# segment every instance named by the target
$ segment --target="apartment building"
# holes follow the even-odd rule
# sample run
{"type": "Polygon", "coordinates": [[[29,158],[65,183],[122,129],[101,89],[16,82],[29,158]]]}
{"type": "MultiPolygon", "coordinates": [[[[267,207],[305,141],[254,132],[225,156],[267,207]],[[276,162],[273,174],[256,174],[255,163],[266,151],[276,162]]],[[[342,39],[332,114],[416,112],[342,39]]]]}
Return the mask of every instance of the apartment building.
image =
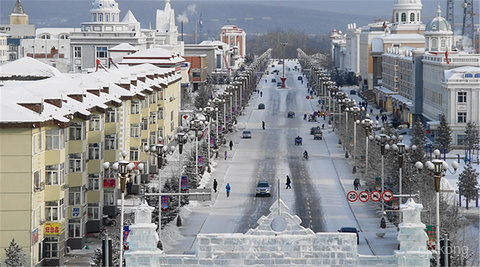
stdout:
{"type": "MultiPolygon", "coordinates": [[[[160,136],[168,142],[167,136],[174,133],[178,125],[178,113],[181,75],[171,68],[161,68],[148,64],[131,67],[122,65],[119,69],[100,70],[89,74],[63,75],[50,66],[30,58],[23,58],[0,67],[0,79],[5,80],[0,95],[0,225],[0,250],[4,259],[4,251],[13,237],[28,256],[28,265],[62,265],[67,248],[78,249],[85,247],[85,234],[100,230],[102,215],[116,215],[117,209],[116,204],[119,197],[118,180],[114,172],[102,170],[103,162],[114,162],[120,160],[119,151],[128,151],[126,159],[137,163],[144,162],[147,167],[155,165],[142,150],[143,145],[155,145],[160,136]]],[[[141,174],[136,171],[132,178],[132,184],[140,184],[141,174]]],[[[146,171],[157,171],[151,167],[146,171]]]]}

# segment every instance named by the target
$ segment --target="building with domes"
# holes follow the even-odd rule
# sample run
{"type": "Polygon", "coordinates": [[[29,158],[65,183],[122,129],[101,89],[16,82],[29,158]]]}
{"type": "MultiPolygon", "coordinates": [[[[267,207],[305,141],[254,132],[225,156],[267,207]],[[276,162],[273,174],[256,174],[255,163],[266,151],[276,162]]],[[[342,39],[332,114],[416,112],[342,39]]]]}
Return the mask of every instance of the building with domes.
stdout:
{"type": "Polygon", "coordinates": [[[109,54],[108,49],[122,43],[127,43],[140,49],[144,49],[153,44],[153,39],[149,38],[149,33],[142,32],[141,26],[131,11],[128,11],[126,15],[121,19],[119,4],[114,0],[96,0],[92,4],[90,11],[91,17],[91,21],[82,23],[79,30],[70,33],[70,50],[72,65],[71,71],[77,72],[86,69],[96,67],[96,61],[105,66],[109,63],[109,54]]]}
{"type": "Polygon", "coordinates": [[[453,39],[453,33],[452,28],[450,24],[446,19],[441,16],[441,12],[440,5],[438,5],[436,15],[426,26],[425,31],[425,52],[439,52],[452,51],[453,39]]]}
{"type": "Polygon", "coordinates": [[[421,14],[423,5],[421,0],[395,0],[393,5],[392,24],[391,32],[395,34],[422,34],[426,26],[421,22],[421,14]]]}

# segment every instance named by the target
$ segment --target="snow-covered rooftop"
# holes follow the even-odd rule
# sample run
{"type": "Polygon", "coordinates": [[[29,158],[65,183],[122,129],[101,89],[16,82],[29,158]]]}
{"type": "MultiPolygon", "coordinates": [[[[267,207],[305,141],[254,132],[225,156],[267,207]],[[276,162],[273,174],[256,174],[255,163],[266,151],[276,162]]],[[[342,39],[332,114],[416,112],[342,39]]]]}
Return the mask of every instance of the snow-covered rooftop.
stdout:
{"type": "Polygon", "coordinates": [[[40,61],[34,59],[30,57],[25,57],[19,59],[15,61],[9,62],[1,66],[0,67],[0,77],[50,77],[57,76],[61,75],[60,71],[53,67],[40,61]]]}
{"type": "Polygon", "coordinates": [[[109,49],[110,52],[124,52],[122,51],[129,52],[135,52],[139,50],[139,48],[133,46],[127,43],[122,43],[120,44],[115,46],[109,49]]]}
{"type": "MultiPolygon", "coordinates": [[[[450,79],[464,79],[464,75],[467,73],[476,74],[480,74],[480,67],[466,66],[462,67],[460,67],[452,69],[446,70],[444,72],[445,80],[447,81],[450,79]]],[[[480,79],[478,78],[477,77],[477,82],[480,83],[480,79]]]]}

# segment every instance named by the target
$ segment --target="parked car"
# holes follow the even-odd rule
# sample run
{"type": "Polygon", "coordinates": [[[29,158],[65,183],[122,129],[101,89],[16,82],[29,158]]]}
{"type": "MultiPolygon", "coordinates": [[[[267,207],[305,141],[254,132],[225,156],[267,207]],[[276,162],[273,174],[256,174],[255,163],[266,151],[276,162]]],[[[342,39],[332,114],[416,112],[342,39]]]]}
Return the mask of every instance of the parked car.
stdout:
{"type": "Polygon", "coordinates": [[[251,131],[247,130],[246,130],[242,132],[242,138],[251,138],[251,131]]]}
{"type": "Polygon", "coordinates": [[[357,231],[356,227],[343,227],[339,229],[338,232],[351,233],[355,233],[357,237],[357,244],[359,244],[359,238],[358,229],[357,231]]]}
{"type": "Polygon", "coordinates": [[[265,104],[261,103],[258,105],[258,109],[265,109],[265,104]]]}
{"type": "Polygon", "coordinates": [[[277,86],[279,87],[282,86],[282,82],[277,82],[277,86]]]}
{"type": "Polygon", "coordinates": [[[356,90],[352,89],[350,92],[351,95],[356,95],[356,90]]]}
{"type": "Polygon", "coordinates": [[[302,76],[298,76],[297,80],[301,80],[299,81],[303,80],[302,76]]]}
{"type": "Polygon", "coordinates": [[[295,116],[295,112],[291,111],[289,111],[287,115],[288,118],[293,118],[295,116]]]}
{"type": "Polygon", "coordinates": [[[271,187],[267,181],[259,181],[256,188],[256,196],[271,196],[271,187]]]}
{"type": "Polygon", "coordinates": [[[277,82],[275,81],[277,80],[273,78],[271,81],[273,83],[277,82]]]}
{"type": "Polygon", "coordinates": [[[320,130],[320,133],[315,133],[314,136],[314,140],[322,140],[323,138],[323,134],[320,130]]]}

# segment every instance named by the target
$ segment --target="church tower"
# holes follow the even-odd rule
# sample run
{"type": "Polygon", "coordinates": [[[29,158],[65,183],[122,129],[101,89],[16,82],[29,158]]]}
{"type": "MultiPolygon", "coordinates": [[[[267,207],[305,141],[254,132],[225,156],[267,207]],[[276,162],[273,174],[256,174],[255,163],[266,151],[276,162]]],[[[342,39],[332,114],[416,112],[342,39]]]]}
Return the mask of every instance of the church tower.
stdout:
{"type": "Polygon", "coordinates": [[[12,12],[9,16],[9,24],[12,25],[29,25],[29,17],[25,12],[20,0],[17,0],[14,7],[12,12]]]}
{"type": "Polygon", "coordinates": [[[392,23],[393,25],[391,29],[392,33],[407,34],[414,33],[423,34],[425,26],[421,21],[421,12],[423,6],[421,0],[395,0],[393,6],[392,23]]]}
{"type": "Polygon", "coordinates": [[[453,32],[450,23],[446,19],[441,16],[441,10],[440,5],[438,5],[436,15],[426,26],[425,33],[425,52],[443,52],[452,50],[453,40],[453,32]]]}

